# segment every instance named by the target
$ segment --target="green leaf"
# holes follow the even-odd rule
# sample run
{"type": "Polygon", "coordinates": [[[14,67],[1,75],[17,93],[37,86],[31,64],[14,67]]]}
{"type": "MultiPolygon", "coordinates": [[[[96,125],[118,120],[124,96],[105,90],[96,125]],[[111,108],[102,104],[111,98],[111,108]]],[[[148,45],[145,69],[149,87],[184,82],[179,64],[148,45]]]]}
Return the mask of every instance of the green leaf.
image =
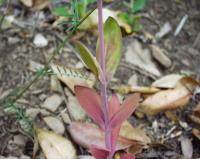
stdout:
{"type": "Polygon", "coordinates": [[[77,4],[77,9],[79,17],[82,18],[87,14],[87,11],[88,5],[93,3],[97,0],[80,0],[77,4]]]}
{"type": "Polygon", "coordinates": [[[142,28],[141,21],[140,23],[141,19],[141,16],[139,16],[129,15],[129,14],[125,12],[121,12],[119,15],[119,18],[123,21],[127,23],[132,26],[132,30],[135,32],[139,32],[142,28]]]}
{"type": "Polygon", "coordinates": [[[76,41],[75,45],[82,59],[88,68],[93,72],[97,79],[99,78],[100,68],[98,62],[97,63],[96,59],[85,45],[78,41],[76,41]]]}
{"type": "MultiPolygon", "coordinates": [[[[107,77],[111,78],[115,73],[118,66],[121,58],[122,44],[122,37],[121,30],[119,25],[115,19],[111,17],[109,17],[106,21],[104,25],[104,37],[106,56],[106,71],[107,77]]],[[[97,58],[101,57],[100,56],[99,49],[99,41],[98,39],[97,46],[97,58]]]]}
{"type": "Polygon", "coordinates": [[[70,16],[69,10],[70,9],[65,6],[58,6],[54,8],[53,11],[57,16],[64,16],[65,17],[70,16]]]}
{"type": "Polygon", "coordinates": [[[132,9],[133,13],[143,10],[145,6],[146,2],[146,0],[135,0],[133,4],[133,5],[132,9]]]}
{"type": "Polygon", "coordinates": [[[5,0],[0,0],[0,6],[4,4],[5,2],[5,0]]]}

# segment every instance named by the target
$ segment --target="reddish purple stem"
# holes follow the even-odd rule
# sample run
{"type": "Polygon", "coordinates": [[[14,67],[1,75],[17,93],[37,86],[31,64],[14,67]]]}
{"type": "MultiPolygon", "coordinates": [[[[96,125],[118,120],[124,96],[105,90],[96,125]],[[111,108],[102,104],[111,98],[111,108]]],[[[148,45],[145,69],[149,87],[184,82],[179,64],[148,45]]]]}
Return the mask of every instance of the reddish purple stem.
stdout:
{"type": "MultiPolygon", "coordinates": [[[[112,149],[111,142],[111,133],[108,127],[109,118],[108,109],[108,103],[107,88],[106,71],[106,54],[104,40],[103,22],[103,0],[97,0],[98,10],[98,20],[99,38],[100,45],[99,49],[100,57],[99,56],[100,62],[100,64],[102,71],[101,79],[103,79],[103,82],[101,82],[101,98],[103,106],[102,105],[103,109],[105,124],[105,140],[106,148],[110,150],[112,149]]],[[[110,155],[109,159],[111,157],[110,155]]]]}

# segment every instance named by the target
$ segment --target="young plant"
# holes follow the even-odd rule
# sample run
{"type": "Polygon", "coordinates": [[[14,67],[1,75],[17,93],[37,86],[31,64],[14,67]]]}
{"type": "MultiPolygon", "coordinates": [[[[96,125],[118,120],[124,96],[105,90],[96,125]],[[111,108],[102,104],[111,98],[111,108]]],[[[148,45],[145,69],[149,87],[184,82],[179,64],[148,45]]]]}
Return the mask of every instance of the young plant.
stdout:
{"type": "Polygon", "coordinates": [[[137,15],[136,13],[142,11],[145,7],[147,1],[145,0],[130,0],[130,2],[129,3],[125,2],[123,2],[124,4],[128,9],[128,11],[127,12],[123,12],[119,13],[119,17],[125,22],[131,25],[132,26],[132,30],[135,32],[137,32],[141,30],[142,28],[141,21],[142,17],[141,15],[137,15]]]}
{"type": "MultiPolygon", "coordinates": [[[[97,145],[93,145],[90,150],[93,156],[97,159],[111,159],[115,152],[115,148],[121,125],[133,112],[138,104],[140,98],[139,94],[134,94],[129,96],[121,105],[116,95],[113,95],[108,99],[107,89],[109,82],[112,78],[115,72],[120,61],[121,56],[122,44],[122,37],[120,28],[116,20],[110,17],[108,18],[103,27],[103,14],[102,12],[103,4],[102,0],[97,0],[98,10],[98,20],[99,38],[97,42],[96,55],[96,59],[92,54],[82,43],[76,41],[76,46],[79,52],[81,57],[89,69],[94,73],[96,77],[100,82],[100,95],[93,89],[81,86],[75,86],[74,90],[77,98],[79,102],[83,108],[88,114],[99,126],[105,133],[105,144],[106,149],[103,149],[97,145]]],[[[130,155],[125,155],[121,158],[126,159],[131,159],[134,157],[130,155]]]]}

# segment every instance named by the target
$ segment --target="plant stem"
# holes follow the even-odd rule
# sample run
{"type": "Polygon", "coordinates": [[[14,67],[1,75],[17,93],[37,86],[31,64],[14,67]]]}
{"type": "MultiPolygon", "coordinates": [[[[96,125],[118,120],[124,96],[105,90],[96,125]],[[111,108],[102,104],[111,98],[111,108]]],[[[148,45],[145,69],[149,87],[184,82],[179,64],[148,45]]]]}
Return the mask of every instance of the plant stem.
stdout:
{"type": "Polygon", "coordinates": [[[101,82],[101,97],[103,110],[104,114],[105,126],[105,141],[106,147],[109,151],[110,150],[112,149],[111,140],[111,133],[109,129],[108,128],[109,117],[108,110],[108,105],[107,88],[106,71],[106,54],[104,40],[103,23],[103,1],[101,0],[97,0],[98,10],[98,20],[99,38],[100,45],[99,49],[100,55],[99,60],[100,58],[100,64],[102,71],[101,79],[103,79],[103,82],[101,82]]]}

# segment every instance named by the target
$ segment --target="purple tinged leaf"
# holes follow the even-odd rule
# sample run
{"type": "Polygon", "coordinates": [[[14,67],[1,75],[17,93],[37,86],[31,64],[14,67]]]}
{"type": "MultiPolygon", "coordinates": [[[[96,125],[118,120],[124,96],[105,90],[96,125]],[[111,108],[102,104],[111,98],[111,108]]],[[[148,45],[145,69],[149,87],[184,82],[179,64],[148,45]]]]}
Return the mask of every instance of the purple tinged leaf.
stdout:
{"type": "Polygon", "coordinates": [[[95,158],[96,159],[106,159],[109,155],[110,152],[107,150],[102,149],[95,147],[97,146],[92,146],[90,149],[90,151],[95,158]]]}
{"type": "Polygon", "coordinates": [[[83,108],[94,121],[98,123],[101,128],[104,128],[104,117],[103,113],[101,109],[101,101],[100,97],[96,92],[96,91],[90,88],[82,86],[75,86],[75,94],[80,104],[83,108]]]}
{"type": "Polygon", "coordinates": [[[120,109],[120,110],[117,111],[112,117],[109,124],[110,124],[110,128],[115,128],[117,126],[122,124],[122,122],[126,120],[134,111],[139,103],[140,98],[140,94],[139,93],[135,93],[135,94],[129,96],[123,103],[120,109]]]}
{"type": "Polygon", "coordinates": [[[111,152],[113,155],[114,153],[116,149],[115,150],[117,143],[117,139],[119,135],[121,125],[119,125],[119,126],[111,130],[111,146],[112,144],[111,148],[112,147],[111,152]]]}
{"type": "Polygon", "coordinates": [[[133,155],[129,154],[125,154],[123,155],[122,155],[121,159],[135,159],[135,157],[133,155]]]}
{"type": "Polygon", "coordinates": [[[109,102],[109,108],[108,106],[109,112],[109,119],[111,119],[111,118],[120,108],[120,103],[118,97],[116,95],[112,95],[109,102]]]}
{"type": "MultiPolygon", "coordinates": [[[[96,127],[92,124],[87,123],[75,122],[71,122],[68,127],[68,130],[74,142],[83,147],[88,149],[93,145],[97,145],[102,149],[106,149],[105,144],[105,131],[96,127]]],[[[132,147],[132,146],[136,147],[140,146],[139,147],[143,146],[140,141],[128,139],[124,137],[119,136],[117,140],[117,144],[115,149],[116,151],[126,149],[132,147]]]]}
{"type": "MultiPolygon", "coordinates": [[[[112,95],[109,102],[109,108],[108,106],[109,110],[109,121],[113,115],[120,109],[120,103],[117,96],[116,95],[112,95]]],[[[112,147],[111,145],[112,148],[111,153],[114,154],[116,145],[117,143],[117,138],[118,138],[121,125],[119,125],[119,126],[111,130],[111,143],[112,147]]]]}

